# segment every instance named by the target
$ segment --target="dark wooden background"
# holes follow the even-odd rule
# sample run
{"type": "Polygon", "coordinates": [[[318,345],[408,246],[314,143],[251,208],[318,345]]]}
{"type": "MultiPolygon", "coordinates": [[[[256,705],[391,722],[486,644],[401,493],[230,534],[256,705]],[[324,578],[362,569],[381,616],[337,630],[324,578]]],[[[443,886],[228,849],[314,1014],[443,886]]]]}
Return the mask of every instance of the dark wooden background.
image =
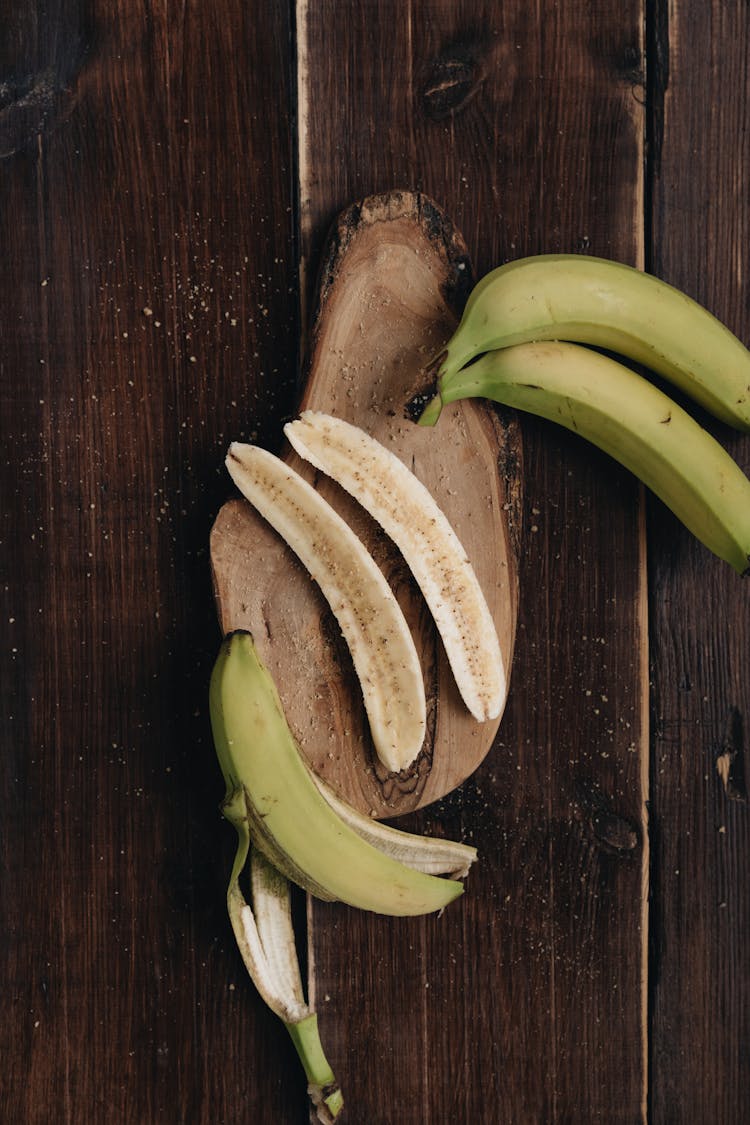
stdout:
{"type": "MultiPolygon", "coordinates": [[[[0,0],[0,595],[2,754],[0,770],[0,1089],[3,1120],[15,1123],[300,1123],[308,1120],[304,1083],[285,1032],[259,1002],[234,946],[223,903],[233,836],[217,812],[222,788],[207,725],[206,686],[218,641],[206,553],[210,523],[230,490],[221,463],[230,438],[275,444],[294,403],[305,317],[321,243],[335,214],[355,198],[399,186],[426,190],[463,230],[479,274],[506,259],[541,251],[584,251],[644,266],[694,295],[750,342],[750,8],[745,0],[408,0],[158,3],[142,0],[0,0]]],[[[743,759],[750,730],[750,590],[617,467],[566,433],[524,418],[525,482],[521,616],[510,703],[493,753],[463,789],[412,820],[474,841],[482,855],[461,904],[441,919],[381,920],[335,905],[307,904],[308,967],[325,1043],[356,1125],[587,1123],[730,1125],[746,1121],[750,1066],[750,830],[743,759]]],[[[711,422],[719,439],[750,469],[750,440],[711,422]]]]}

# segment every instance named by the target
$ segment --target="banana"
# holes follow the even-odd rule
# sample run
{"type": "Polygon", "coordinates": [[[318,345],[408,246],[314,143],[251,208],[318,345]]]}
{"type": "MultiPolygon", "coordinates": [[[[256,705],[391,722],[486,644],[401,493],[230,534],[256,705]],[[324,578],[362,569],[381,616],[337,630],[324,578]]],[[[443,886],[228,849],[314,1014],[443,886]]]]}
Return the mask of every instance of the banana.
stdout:
{"type": "Polygon", "coordinates": [[[339,418],[315,411],[304,411],[300,418],[284,426],[284,433],[298,454],[335,480],[366,508],[398,547],[424,595],[439,632],[459,691],[471,714],[480,722],[499,717],[507,695],[507,676],[493,619],[471,564],[455,532],[428,490],[398,457],[362,429],[339,418]]]}
{"type": "Polygon", "coordinates": [[[318,1121],[329,1125],[334,1121],[343,1107],[343,1096],[322,1048],[316,1012],[305,1002],[292,922],[289,883],[268,861],[258,849],[251,846],[246,824],[239,832],[238,850],[227,894],[229,915],[241,955],[250,976],[264,1001],[285,1024],[308,1078],[308,1093],[317,1110],[318,1121]],[[248,859],[249,854],[252,908],[246,901],[238,881],[248,859]]]}
{"type": "Polygon", "coordinates": [[[477,354],[526,342],[557,340],[593,345],[621,354],[665,377],[721,420],[743,430],[750,430],[750,352],[721,322],[691,298],[657,278],[617,262],[577,255],[538,255],[508,263],[488,273],[471,292],[461,320],[441,359],[439,373],[443,389],[477,354]]]}
{"type": "Polygon", "coordinates": [[[381,571],[356,535],[326,501],[304,479],[271,453],[255,446],[232,443],[226,461],[228,471],[243,494],[287,542],[314,578],[332,609],[350,649],[362,690],[376,754],[389,770],[395,772],[408,768],[420,752],[426,732],[426,704],[423,675],[414,641],[400,607],[381,571]]]}
{"type": "MultiPolygon", "coordinates": [[[[346,824],[321,794],[312,779],[287,724],[273,680],[260,661],[250,633],[236,631],[224,640],[213,670],[209,692],[211,720],[217,754],[226,783],[223,813],[235,826],[241,841],[249,838],[282,874],[321,899],[339,900],[359,908],[389,915],[417,915],[441,910],[463,892],[462,883],[418,872],[379,852],[346,824]]],[[[245,862],[239,851],[232,878],[245,862]]]]}
{"type": "Polygon", "coordinates": [[[573,344],[539,343],[519,345],[488,353],[441,384],[440,392],[426,407],[419,424],[434,425],[444,404],[467,397],[483,397],[547,418],[583,436],[623,464],[646,484],[702,543],[742,574],[750,574],[750,481],[723,447],[678,405],[648,381],[612,359],[573,344]]]}

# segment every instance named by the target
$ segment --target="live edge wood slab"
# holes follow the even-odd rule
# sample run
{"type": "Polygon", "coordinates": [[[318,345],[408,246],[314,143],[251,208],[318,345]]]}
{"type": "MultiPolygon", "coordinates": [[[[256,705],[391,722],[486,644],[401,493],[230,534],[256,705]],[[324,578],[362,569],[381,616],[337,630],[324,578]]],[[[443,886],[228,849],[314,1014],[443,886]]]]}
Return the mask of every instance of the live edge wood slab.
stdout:
{"type": "MultiPolygon", "coordinates": [[[[472,282],[467,249],[459,232],[433,201],[418,193],[393,191],[351,205],[338,217],[323,254],[308,364],[300,408],[324,411],[361,426],[399,456],[428,487],[459,536],[491,607],[508,673],[512,662],[518,602],[517,543],[520,491],[520,442],[516,423],[484,403],[467,402],[445,411],[437,429],[418,427],[406,409],[412,393],[424,383],[426,369],[451,335],[472,282]]],[[[477,724],[463,704],[428,609],[399,552],[365,511],[332,481],[312,469],[287,445],[282,454],[342,515],[372,553],[391,584],[414,635],[423,668],[428,710],[428,729],[423,747],[412,767],[397,774],[389,772],[374,755],[357,676],[331,609],[290,548],[243,499],[231,499],[220,511],[211,535],[211,558],[217,607],[223,632],[248,628],[275,680],[288,719],[311,766],[354,806],[376,817],[392,816],[425,805],[450,792],[475,770],[492,746],[501,719],[477,724]]]]}

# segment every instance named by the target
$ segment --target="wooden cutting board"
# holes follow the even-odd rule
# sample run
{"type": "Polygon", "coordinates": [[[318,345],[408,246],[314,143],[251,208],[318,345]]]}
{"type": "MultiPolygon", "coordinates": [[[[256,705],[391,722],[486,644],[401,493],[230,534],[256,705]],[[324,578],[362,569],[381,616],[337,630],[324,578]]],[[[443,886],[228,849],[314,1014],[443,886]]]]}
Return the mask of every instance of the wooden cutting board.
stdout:
{"type": "MultiPolygon", "coordinates": [[[[308,370],[300,407],[328,412],[361,426],[401,457],[428,487],[454,527],[476,571],[494,617],[508,669],[512,660],[517,610],[517,534],[520,505],[520,442],[514,419],[477,400],[447,407],[435,430],[416,426],[407,416],[406,403],[425,382],[425,370],[450,337],[472,282],[468,255],[462,238],[433,202],[417,193],[394,192],[357,203],[341,214],[329,238],[320,272],[308,370]]],[[[295,555],[244,499],[232,499],[221,509],[211,534],[211,556],[217,609],[222,630],[249,629],[276,682],[289,721],[311,766],[354,806],[377,817],[391,817],[432,802],[457,786],[476,768],[491,748],[500,720],[479,724],[470,716],[460,698],[430,614],[398,551],[370,518],[343,490],[308,466],[286,444],[281,455],[329,500],[368,546],[390,582],[413,631],[424,671],[429,726],[423,749],[410,770],[390,775],[374,756],[357,678],[333,614],[295,555]]]]}

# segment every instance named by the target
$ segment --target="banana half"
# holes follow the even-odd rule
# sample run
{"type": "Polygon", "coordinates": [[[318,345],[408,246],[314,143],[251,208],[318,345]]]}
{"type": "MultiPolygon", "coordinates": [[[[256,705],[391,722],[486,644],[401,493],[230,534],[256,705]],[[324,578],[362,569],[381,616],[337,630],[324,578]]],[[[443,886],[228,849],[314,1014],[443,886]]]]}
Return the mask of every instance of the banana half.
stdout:
{"type": "Polygon", "coordinates": [[[319,586],[336,617],[348,645],[362,689],[365,706],[377,755],[390,771],[397,772],[410,766],[422,747],[426,730],[426,707],[424,679],[414,641],[402,611],[388,583],[368,551],[347,524],[309,483],[274,455],[256,446],[232,443],[226,462],[230,475],[242,493],[287,542],[319,586]]]}
{"type": "Polygon", "coordinates": [[[358,426],[320,412],[304,411],[300,418],[286,425],[284,432],[297,453],[336,481],[368,511],[398,547],[423,594],[444,644],[446,653],[461,696],[474,718],[481,722],[499,717],[507,696],[508,679],[494,622],[473,568],[455,532],[429,491],[398,457],[358,426]]]}

